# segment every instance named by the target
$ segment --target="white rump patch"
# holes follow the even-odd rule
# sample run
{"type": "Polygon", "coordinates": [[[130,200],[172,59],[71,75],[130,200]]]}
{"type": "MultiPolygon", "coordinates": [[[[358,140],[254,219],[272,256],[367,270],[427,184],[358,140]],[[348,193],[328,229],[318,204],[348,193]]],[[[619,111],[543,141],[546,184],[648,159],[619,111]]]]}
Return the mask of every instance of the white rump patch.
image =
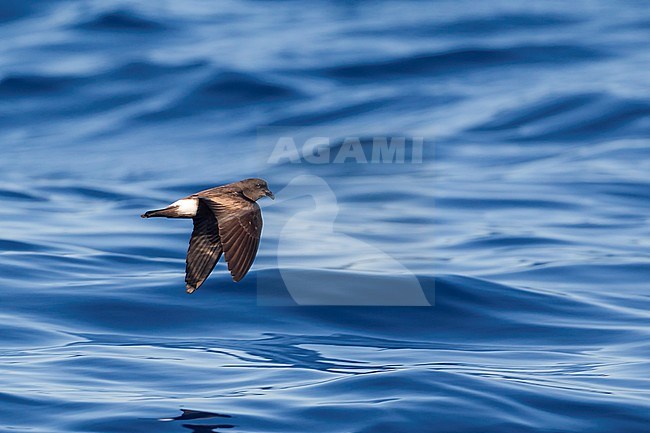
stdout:
{"type": "Polygon", "coordinates": [[[176,206],[179,216],[192,217],[196,215],[198,208],[198,199],[181,199],[171,204],[170,207],[176,206]]]}

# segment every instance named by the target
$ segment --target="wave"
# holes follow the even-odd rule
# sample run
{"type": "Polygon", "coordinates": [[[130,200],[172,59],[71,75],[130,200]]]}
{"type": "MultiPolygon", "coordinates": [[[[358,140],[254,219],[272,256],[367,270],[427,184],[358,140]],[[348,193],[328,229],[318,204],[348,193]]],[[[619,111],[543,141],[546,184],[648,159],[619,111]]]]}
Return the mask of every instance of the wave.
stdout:
{"type": "Polygon", "coordinates": [[[130,10],[111,10],[102,13],[84,22],[75,24],[74,28],[86,31],[93,31],[138,32],[158,32],[170,29],[169,27],[161,22],[148,17],[141,16],[137,12],[130,10]]]}
{"type": "MultiPolygon", "coordinates": [[[[138,398],[137,410],[120,415],[82,410],[68,420],[67,429],[82,432],[89,423],[138,427],[142,431],[156,430],[153,414],[167,422],[190,421],[199,429],[222,424],[258,431],[304,431],[304,421],[329,422],[338,431],[401,431],[415,425],[429,426],[432,417],[444,424],[440,431],[472,431],[473,426],[490,424],[505,432],[539,432],[539,422],[556,423],[558,417],[572,420],[574,428],[599,425],[595,431],[603,433],[622,426],[628,431],[643,431],[647,403],[626,396],[631,388],[623,382],[613,386],[606,376],[630,364],[623,354],[637,344],[643,317],[631,322],[625,311],[616,311],[583,298],[555,292],[526,289],[463,276],[418,277],[429,295],[436,294],[434,307],[271,307],[260,305],[256,294],[262,285],[283,286],[277,268],[257,271],[257,283],[249,277],[234,285],[226,274],[217,274],[196,295],[184,296],[180,275],[152,275],[146,280],[112,278],[108,285],[66,293],[58,290],[21,305],[44,303],[58,306],[49,317],[49,327],[60,333],[51,343],[37,333],[8,333],[9,338],[21,338],[32,354],[39,353],[40,368],[63,368],[64,377],[49,381],[80,385],[92,380],[119,381],[122,394],[134,399],[144,386],[152,396],[174,393],[180,401],[192,394],[193,409],[170,419],[170,406],[157,398],[138,398]],[[253,414],[227,403],[236,397],[243,397],[257,409],[253,414]],[[344,421],[331,421],[333,413],[355,409],[344,421]],[[282,406],[282,419],[274,415],[278,409],[264,405],[271,398],[282,406]],[[619,354],[601,355],[602,347],[619,347],[619,354]],[[132,381],[125,384],[126,371],[139,371],[132,381]],[[611,418],[608,411],[613,407],[622,418],[611,418]],[[585,409],[590,416],[579,416],[576,407],[585,409]],[[301,422],[285,424],[284,416],[301,422]],[[215,417],[229,418],[226,423],[215,422],[215,417]],[[306,404],[289,405],[296,398],[306,404]],[[180,284],[162,281],[176,278],[180,284]],[[335,401],[324,404],[334,394],[335,401]]],[[[12,391],[1,396],[12,408],[28,406],[23,397],[12,391]]],[[[114,407],[114,402],[82,402],[79,407],[114,407]]],[[[326,270],[308,270],[310,278],[323,278],[326,270]]],[[[4,360],[22,359],[27,353],[7,353],[4,360]]],[[[56,401],[56,397],[32,402],[35,406],[56,401]]]]}
{"type": "Polygon", "coordinates": [[[49,199],[47,197],[41,194],[36,194],[31,192],[21,191],[17,191],[13,189],[6,189],[0,187],[0,200],[5,200],[12,201],[16,200],[35,201],[46,201],[49,199]]]}
{"type": "Polygon", "coordinates": [[[310,327],[378,338],[405,338],[417,340],[424,330],[439,333],[436,341],[462,344],[535,346],[541,343],[576,348],[608,343],[615,340],[621,344],[636,337],[622,326],[634,324],[625,314],[601,308],[597,304],[559,293],[520,288],[463,276],[417,276],[422,290],[432,307],[409,308],[396,306],[373,307],[353,306],[297,306],[293,292],[310,289],[306,281],[370,280],[374,288],[382,284],[400,290],[400,276],[343,271],[310,269],[301,272],[305,286],[288,288],[278,268],[255,271],[239,284],[233,283],[225,270],[217,269],[197,296],[187,296],[183,293],[182,270],[182,252],[170,252],[173,262],[159,261],[166,255],[145,249],[118,253],[69,257],[39,252],[12,241],[2,243],[6,251],[22,251],[23,255],[5,264],[4,275],[29,275],[37,268],[44,278],[30,278],[32,283],[46,283],[46,274],[70,278],[82,274],[77,291],[69,291],[67,286],[53,287],[39,295],[38,303],[51,302],[60,308],[50,313],[50,320],[56,320],[59,328],[72,330],[89,326],[109,332],[123,330],[155,332],[159,335],[177,336],[199,327],[211,327],[223,322],[237,325],[237,329],[245,330],[252,324],[240,313],[254,307],[270,311],[254,323],[257,328],[262,320],[268,332],[282,332],[293,323],[311,323],[310,327]],[[581,325],[586,319],[592,324],[588,327],[581,325]],[[224,308],[214,308],[225,300],[224,308]],[[279,316],[274,312],[287,307],[279,316]],[[220,318],[215,323],[215,312],[220,318]]]}
{"type": "Polygon", "coordinates": [[[103,78],[109,81],[113,80],[144,81],[154,80],[162,78],[173,78],[177,77],[179,73],[192,72],[196,70],[202,70],[210,64],[207,61],[199,60],[174,63],[163,63],[140,59],[140,60],[128,62],[117,66],[104,74],[103,78]]]}
{"type": "Polygon", "coordinates": [[[579,94],[547,96],[519,107],[494,114],[493,118],[468,130],[476,133],[497,135],[499,139],[526,141],[552,141],[565,140],[572,141],[590,138],[634,138],[647,136],[650,126],[650,103],[642,99],[627,98],[604,93],[583,93],[579,94]]]}
{"type": "Polygon", "coordinates": [[[529,13],[503,13],[497,15],[487,16],[476,18],[465,18],[430,26],[431,27],[425,29],[427,34],[432,35],[448,34],[455,35],[476,35],[481,36],[494,34],[501,36],[505,34],[518,31],[529,32],[533,29],[549,30],[546,28],[560,29],[570,25],[579,24],[582,20],[574,16],[566,15],[539,14],[529,13]]]}
{"type": "Polygon", "coordinates": [[[212,74],[166,104],[163,108],[140,115],[138,119],[150,121],[181,117],[219,109],[241,109],[257,105],[284,102],[298,99],[302,96],[301,92],[292,87],[253,75],[240,72],[223,71],[212,74]]]}
{"type": "Polygon", "coordinates": [[[54,76],[30,74],[10,74],[0,79],[0,96],[7,98],[13,97],[16,98],[27,98],[39,95],[50,96],[71,91],[75,86],[79,85],[81,81],[79,77],[71,76],[54,76]]]}
{"type": "Polygon", "coordinates": [[[4,23],[22,19],[31,16],[40,6],[49,5],[50,2],[46,0],[36,0],[28,2],[20,0],[4,0],[0,5],[0,23],[4,23]]]}
{"type": "Polygon", "coordinates": [[[325,76],[342,80],[372,81],[377,79],[406,78],[414,76],[449,74],[461,74],[469,71],[494,67],[504,67],[510,65],[562,64],[569,58],[572,62],[591,61],[604,58],[608,55],[603,50],[576,45],[520,45],[506,48],[490,48],[476,47],[452,50],[427,54],[419,54],[387,61],[383,60],[373,62],[352,64],[325,68],[321,71],[325,76]]]}

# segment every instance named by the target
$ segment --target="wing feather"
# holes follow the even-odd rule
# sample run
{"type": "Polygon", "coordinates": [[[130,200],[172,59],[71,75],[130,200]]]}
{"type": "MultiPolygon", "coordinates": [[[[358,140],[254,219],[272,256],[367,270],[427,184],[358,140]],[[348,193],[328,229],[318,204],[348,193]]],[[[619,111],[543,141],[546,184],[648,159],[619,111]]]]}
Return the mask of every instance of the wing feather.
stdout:
{"type": "Polygon", "coordinates": [[[202,285],[214,268],[220,257],[223,251],[217,221],[213,212],[206,204],[199,200],[199,204],[196,215],[193,219],[194,227],[190,240],[186,261],[186,287],[188,293],[192,293],[202,285]]]}
{"type": "Polygon", "coordinates": [[[241,197],[229,196],[213,197],[201,197],[201,201],[205,202],[214,213],[216,217],[223,250],[230,271],[234,281],[239,281],[244,277],[251,267],[257,253],[263,224],[259,206],[254,202],[241,197]]]}

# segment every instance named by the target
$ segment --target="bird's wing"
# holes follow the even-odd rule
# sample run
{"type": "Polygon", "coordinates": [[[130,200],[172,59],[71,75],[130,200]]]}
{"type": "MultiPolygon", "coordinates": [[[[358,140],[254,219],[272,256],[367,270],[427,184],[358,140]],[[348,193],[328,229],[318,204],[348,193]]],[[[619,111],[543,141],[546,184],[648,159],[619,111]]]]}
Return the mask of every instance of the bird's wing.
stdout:
{"type": "Polygon", "coordinates": [[[218,261],[222,253],[222,248],[217,221],[213,212],[206,204],[199,200],[199,203],[196,216],[193,218],[194,228],[190,240],[186,261],[186,284],[187,292],[191,293],[198,289],[209,275],[218,261]]]}
{"type": "Polygon", "coordinates": [[[263,223],[260,209],[257,203],[241,198],[226,195],[220,197],[208,198],[200,197],[212,210],[216,217],[224,253],[230,271],[234,281],[240,281],[249,270],[257,254],[263,223]]]}

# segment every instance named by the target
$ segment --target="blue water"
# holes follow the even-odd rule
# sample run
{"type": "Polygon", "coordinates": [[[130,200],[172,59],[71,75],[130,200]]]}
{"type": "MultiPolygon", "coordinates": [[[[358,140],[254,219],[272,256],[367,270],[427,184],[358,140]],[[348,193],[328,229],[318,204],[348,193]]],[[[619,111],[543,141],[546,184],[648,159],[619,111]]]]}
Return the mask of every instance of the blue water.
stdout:
{"type": "Polygon", "coordinates": [[[392,2],[192,1],[160,2],[4,0],[0,10],[0,432],[424,432],[647,432],[650,421],[650,324],[648,286],[650,279],[650,66],[648,5],[642,1],[529,2],[491,1],[392,2]],[[266,178],[279,199],[262,201],[265,226],[259,254],[250,275],[235,285],[222,263],[195,295],[184,294],[184,259],[191,222],[141,219],[139,215],[193,192],[250,176],[266,178]],[[273,133],[299,137],[332,136],[332,151],[340,150],[343,137],[386,136],[425,137],[423,163],[386,164],[269,162],[273,133]],[[416,281],[428,306],[295,306],[282,272],[289,270],[313,283],[371,281],[384,288],[416,281]],[[324,192],[286,188],[304,174],[325,182],[324,192]],[[304,223],[287,226],[300,213],[304,223]]]}

